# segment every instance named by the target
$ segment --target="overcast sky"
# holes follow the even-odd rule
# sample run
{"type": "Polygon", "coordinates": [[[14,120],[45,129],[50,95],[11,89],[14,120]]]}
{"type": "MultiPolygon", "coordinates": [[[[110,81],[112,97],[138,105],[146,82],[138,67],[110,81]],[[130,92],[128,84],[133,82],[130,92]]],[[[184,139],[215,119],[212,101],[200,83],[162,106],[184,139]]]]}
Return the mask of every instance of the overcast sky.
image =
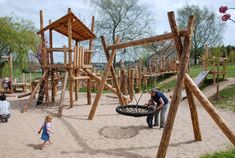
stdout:
{"type": "MultiPolygon", "coordinates": [[[[89,26],[91,19],[91,15],[95,14],[88,0],[43,0],[45,1],[39,0],[0,0],[0,16],[16,15],[17,16],[32,20],[35,24],[36,28],[39,28],[39,10],[44,10],[44,20],[45,25],[48,24],[48,20],[50,19],[53,21],[66,14],[68,6],[69,6],[76,15],[89,26]]],[[[156,20],[156,31],[159,35],[165,31],[170,31],[170,30],[167,18],[167,11],[176,11],[187,3],[191,5],[192,4],[202,6],[206,6],[211,9],[215,11],[219,15],[218,8],[223,5],[235,8],[235,1],[233,0],[173,0],[139,0],[140,3],[147,6],[153,13],[156,20]]],[[[225,23],[228,24],[227,25],[223,40],[225,45],[235,45],[235,23],[229,21],[225,23]]],[[[231,18],[235,19],[235,10],[229,10],[230,15],[231,13],[231,18]]],[[[59,40],[55,42],[60,44],[59,40]]]]}

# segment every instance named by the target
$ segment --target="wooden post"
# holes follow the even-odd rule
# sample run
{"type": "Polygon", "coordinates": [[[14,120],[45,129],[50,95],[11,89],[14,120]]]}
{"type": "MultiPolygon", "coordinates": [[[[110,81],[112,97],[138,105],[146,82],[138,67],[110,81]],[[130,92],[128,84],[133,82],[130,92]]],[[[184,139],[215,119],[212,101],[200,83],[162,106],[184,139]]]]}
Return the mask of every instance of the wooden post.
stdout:
{"type": "MultiPolygon", "coordinates": [[[[69,86],[70,102],[70,108],[74,107],[73,106],[73,81],[72,76],[73,76],[72,72],[73,74],[72,69],[72,26],[71,22],[72,24],[72,19],[70,18],[68,18],[68,48],[69,52],[68,50],[69,54],[69,86]]],[[[72,12],[71,11],[70,7],[69,9],[68,7],[68,13],[72,12]]]]}
{"type": "Polygon", "coordinates": [[[130,100],[133,101],[134,93],[134,69],[131,69],[130,74],[130,82],[129,80],[130,86],[129,87],[130,91],[129,92],[130,96],[130,100]]]}
{"type": "MultiPolygon", "coordinates": [[[[91,103],[91,79],[88,79],[87,82],[87,104],[90,105],[91,103]]],[[[94,32],[94,27],[95,21],[94,16],[92,16],[91,31],[92,32],[94,32]]],[[[93,50],[93,40],[92,38],[89,42],[89,50],[93,50]]],[[[91,63],[91,54],[90,52],[87,58],[89,58],[86,60],[90,60],[88,62],[89,66],[91,63]]]]}
{"type": "Polygon", "coordinates": [[[208,69],[208,44],[206,44],[205,57],[205,69],[203,70],[207,71],[208,69]]]}
{"type": "MultiPolygon", "coordinates": [[[[120,86],[118,83],[118,80],[116,76],[115,71],[113,67],[113,65],[111,65],[110,69],[113,80],[114,85],[116,89],[119,100],[119,102],[121,105],[125,105],[126,104],[124,98],[123,98],[121,93],[120,86]]],[[[104,36],[101,36],[101,40],[102,44],[106,57],[106,58],[108,62],[110,58],[109,52],[107,48],[106,41],[104,36]]],[[[119,42],[117,40],[119,39],[116,39],[115,43],[119,42]]]]}
{"type": "MultiPolygon", "coordinates": [[[[78,56],[77,51],[79,51],[78,48],[78,43],[76,40],[74,51],[74,71],[75,77],[79,77],[77,76],[79,75],[77,65],[78,67],[77,63],[78,58],[77,54],[78,56]]],[[[78,90],[79,92],[78,85],[80,83],[77,83],[81,81],[77,80],[75,82],[75,99],[77,102],[78,98],[78,90]]]]}
{"type": "Polygon", "coordinates": [[[186,85],[185,88],[186,92],[189,105],[191,116],[192,124],[194,133],[194,137],[195,141],[200,141],[202,140],[201,135],[199,124],[198,114],[194,100],[192,93],[191,93],[189,88],[186,85]]]}
{"type": "Polygon", "coordinates": [[[61,96],[60,100],[58,113],[58,117],[62,117],[63,104],[66,91],[66,87],[68,75],[68,72],[65,72],[65,75],[63,84],[61,96]]]}
{"type": "Polygon", "coordinates": [[[64,67],[67,68],[67,52],[65,44],[63,47],[64,52],[63,50],[64,54],[64,67]]]}
{"type": "Polygon", "coordinates": [[[213,76],[213,83],[215,86],[216,82],[216,60],[214,56],[212,60],[213,64],[213,68],[212,70],[213,76]]]}
{"type": "MultiPolygon", "coordinates": [[[[54,78],[55,78],[54,74],[54,70],[52,68],[51,70],[51,96],[52,102],[56,102],[55,101],[56,87],[54,78]]],[[[51,48],[52,50],[53,46],[53,34],[52,29],[49,29],[49,48],[51,48]]],[[[50,64],[54,64],[53,51],[51,51],[49,52],[50,56],[50,64]]],[[[49,20],[49,24],[51,24],[51,20],[49,20]]]]}
{"type": "MultiPolygon", "coordinates": [[[[96,109],[98,105],[98,103],[102,94],[105,83],[111,68],[112,62],[113,64],[114,57],[116,53],[115,49],[114,51],[113,49],[107,64],[105,68],[104,74],[101,82],[99,85],[96,97],[95,98],[94,102],[91,109],[88,119],[91,120],[93,119],[96,111],[96,109]]],[[[116,40],[117,43],[119,43],[120,37],[118,36],[116,40]]]]}
{"type": "Polygon", "coordinates": [[[120,73],[120,87],[122,94],[126,95],[125,90],[125,72],[124,68],[121,68],[120,73]]]}
{"type": "Polygon", "coordinates": [[[11,82],[10,93],[13,93],[13,89],[12,85],[13,81],[13,64],[12,55],[10,52],[9,56],[9,60],[10,74],[10,80],[11,82]]]}
{"type": "Polygon", "coordinates": [[[193,81],[187,73],[185,79],[185,84],[189,87],[191,91],[201,104],[208,113],[218,126],[231,142],[234,146],[235,144],[235,136],[233,132],[229,129],[225,123],[219,116],[216,111],[216,110],[206,96],[202,93],[198,87],[193,81]]]}
{"type": "MultiPolygon", "coordinates": [[[[174,90],[174,93],[170,105],[171,103],[167,119],[166,125],[164,129],[159,147],[158,152],[156,157],[159,158],[164,158],[166,155],[167,150],[169,143],[172,131],[175,118],[178,108],[181,98],[182,89],[184,82],[184,80],[186,73],[189,60],[191,45],[191,35],[193,31],[194,23],[194,17],[192,16],[189,17],[188,25],[188,29],[190,33],[188,36],[185,36],[184,41],[184,45],[181,56],[180,61],[179,70],[177,75],[177,79],[176,86],[174,90]]],[[[168,12],[169,22],[171,18],[171,20],[175,21],[174,13],[172,12],[170,12],[169,14],[168,12]]],[[[177,38],[179,37],[175,37],[175,39],[177,38]]]]}

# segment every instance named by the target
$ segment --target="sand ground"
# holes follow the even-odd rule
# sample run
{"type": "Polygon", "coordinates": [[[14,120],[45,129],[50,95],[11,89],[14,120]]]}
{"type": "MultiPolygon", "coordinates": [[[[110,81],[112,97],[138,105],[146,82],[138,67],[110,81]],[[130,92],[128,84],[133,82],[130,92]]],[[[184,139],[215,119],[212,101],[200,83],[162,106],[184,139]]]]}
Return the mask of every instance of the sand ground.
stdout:
{"type": "MultiPolygon", "coordinates": [[[[145,117],[138,118],[123,116],[116,113],[115,109],[118,104],[118,100],[103,95],[97,110],[94,120],[91,121],[87,120],[91,105],[86,105],[86,94],[79,94],[79,100],[75,102],[75,107],[71,109],[64,109],[63,114],[63,118],[54,117],[52,130],[56,133],[51,136],[54,144],[46,146],[45,150],[39,150],[41,141],[37,131],[42,124],[45,116],[49,114],[53,116],[57,113],[57,107],[49,106],[51,107],[31,108],[27,113],[21,113],[20,110],[27,100],[26,98],[20,100],[15,97],[9,97],[12,109],[12,115],[8,123],[0,123],[0,158],[25,158],[29,157],[38,158],[60,158],[64,157],[69,158],[103,158],[107,157],[122,158],[151,158],[156,156],[159,144],[163,130],[158,127],[151,129],[147,128],[145,117]]],[[[205,153],[212,152],[218,150],[222,150],[232,145],[199,103],[196,99],[203,142],[194,142],[194,140],[187,99],[180,104],[177,114],[171,139],[167,154],[167,158],[196,158],[205,153]]],[[[230,128],[235,132],[235,113],[230,111],[217,109],[218,113],[230,128]]],[[[211,96],[217,89],[213,86],[209,86],[203,91],[207,96],[211,96]]],[[[235,79],[230,79],[220,85],[221,89],[232,83],[235,83],[235,79]]],[[[144,94],[140,102],[143,103],[149,99],[149,94],[144,94]]],[[[68,94],[66,97],[65,104],[68,104],[68,94]]],[[[167,93],[168,97],[172,93],[167,93]]],[[[95,94],[92,95],[94,101],[95,94]]]]}

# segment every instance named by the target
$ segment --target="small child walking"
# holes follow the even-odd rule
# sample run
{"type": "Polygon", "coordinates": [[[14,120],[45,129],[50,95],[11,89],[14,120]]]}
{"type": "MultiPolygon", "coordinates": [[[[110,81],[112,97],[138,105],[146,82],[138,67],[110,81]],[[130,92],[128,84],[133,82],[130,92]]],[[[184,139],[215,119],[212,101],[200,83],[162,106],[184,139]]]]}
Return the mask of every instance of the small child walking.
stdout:
{"type": "Polygon", "coordinates": [[[39,135],[41,132],[42,131],[41,139],[45,142],[42,143],[41,149],[42,151],[45,146],[46,142],[49,142],[51,144],[52,142],[50,140],[50,134],[54,134],[51,132],[51,124],[52,118],[51,116],[47,116],[46,115],[45,120],[43,124],[39,130],[38,133],[39,135]]]}

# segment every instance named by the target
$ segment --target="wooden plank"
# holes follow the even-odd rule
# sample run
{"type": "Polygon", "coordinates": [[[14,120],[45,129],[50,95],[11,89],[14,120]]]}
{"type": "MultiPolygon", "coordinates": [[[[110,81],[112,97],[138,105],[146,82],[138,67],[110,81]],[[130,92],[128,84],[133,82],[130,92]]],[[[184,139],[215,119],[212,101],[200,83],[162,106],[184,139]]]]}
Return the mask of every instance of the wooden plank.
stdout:
{"type": "MultiPolygon", "coordinates": [[[[190,31],[190,35],[185,37],[184,40],[184,44],[183,49],[180,60],[179,70],[177,74],[177,80],[173,96],[171,101],[167,119],[165,128],[164,129],[158,151],[156,158],[163,158],[167,155],[166,154],[170,140],[171,135],[175,119],[179,104],[180,104],[182,88],[184,83],[184,78],[185,78],[189,60],[191,47],[191,35],[193,30],[195,19],[192,15],[191,17],[190,15],[188,23],[188,28],[190,31]]],[[[172,17],[173,19],[175,18],[173,17],[172,17]]]]}
{"type": "Polygon", "coordinates": [[[27,92],[29,93],[26,93],[18,95],[18,98],[22,98],[28,96],[32,94],[32,92],[27,92]]]}
{"type": "Polygon", "coordinates": [[[77,62],[76,64],[77,58],[77,46],[75,46],[74,49],[74,54],[73,67],[76,68],[77,68],[77,62]]]}
{"type": "Polygon", "coordinates": [[[201,104],[208,113],[218,126],[225,135],[230,141],[234,146],[235,144],[235,136],[234,134],[228,127],[225,123],[220,117],[216,111],[216,109],[214,107],[205,95],[202,93],[198,87],[193,81],[187,73],[185,79],[185,84],[189,87],[191,91],[201,104]]]}
{"type": "Polygon", "coordinates": [[[59,106],[58,113],[58,117],[62,117],[63,105],[64,100],[66,92],[66,87],[68,75],[68,73],[66,70],[63,84],[62,90],[59,106]]]}
{"type": "MultiPolygon", "coordinates": [[[[85,69],[84,70],[87,74],[88,75],[93,79],[97,81],[99,84],[102,80],[102,78],[98,76],[97,76],[94,74],[89,71],[91,70],[85,69]]],[[[116,89],[112,87],[112,85],[105,83],[105,88],[106,88],[110,90],[115,94],[117,95],[117,93],[116,89]]],[[[123,98],[127,98],[127,96],[123,95],[122,96],[123,98]]]]}
{"type": "Polygon", "coordinates": [[[76,76],[78,77],[73,77],[73,80],[85,80],[92,79],[88,76],[76,76]]]}

